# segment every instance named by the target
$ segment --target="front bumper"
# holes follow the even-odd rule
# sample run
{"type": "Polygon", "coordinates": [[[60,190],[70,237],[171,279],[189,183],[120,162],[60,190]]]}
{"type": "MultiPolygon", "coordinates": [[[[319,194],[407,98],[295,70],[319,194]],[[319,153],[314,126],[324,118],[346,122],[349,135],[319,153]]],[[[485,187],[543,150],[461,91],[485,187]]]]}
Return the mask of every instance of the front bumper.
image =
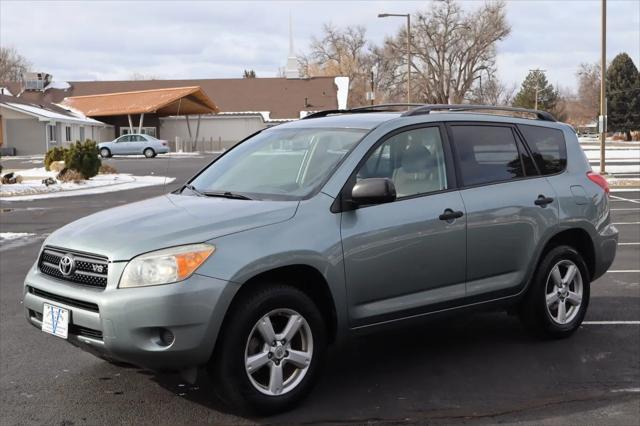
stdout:
{"type": "Polygon", "coordinates": [[[43,274],[33,267],[25,279],[24,304],[28,322],[40,329],[44,302],[70,310],[69,342],[99,356],[120,361],[155,370],[180,370],[205,364],[212,354],[218,332],[228,306],[236,290],[236,285],[225,281],[196,274],[181,283],[138,288],[120,289],[108,285],[106,289],[89,288],[53,278],[43,274]],[[163,332],[168,330],[174,337],[173,342],[167,345],[161,337],[163,332]]]}

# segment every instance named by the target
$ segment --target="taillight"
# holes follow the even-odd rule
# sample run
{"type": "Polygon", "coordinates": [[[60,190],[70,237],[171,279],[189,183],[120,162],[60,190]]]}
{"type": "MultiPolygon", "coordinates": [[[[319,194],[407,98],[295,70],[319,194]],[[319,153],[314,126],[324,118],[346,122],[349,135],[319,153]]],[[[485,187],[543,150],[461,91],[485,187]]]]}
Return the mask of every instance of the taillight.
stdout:
{"type": "Polygon", "coordinates": [[[598,173],[590,171],[588,172],[587,173],[587,177],[593,182],[599,186],[604,190],[607,195],[609,195],[610,191],[610,189],[608,183],[604,177],[598,173]]]}
{"type": "Polygon", "coordinates": [[[166,142],[162,142],[162,146],[167,146],[167,143],[166,142]]]}

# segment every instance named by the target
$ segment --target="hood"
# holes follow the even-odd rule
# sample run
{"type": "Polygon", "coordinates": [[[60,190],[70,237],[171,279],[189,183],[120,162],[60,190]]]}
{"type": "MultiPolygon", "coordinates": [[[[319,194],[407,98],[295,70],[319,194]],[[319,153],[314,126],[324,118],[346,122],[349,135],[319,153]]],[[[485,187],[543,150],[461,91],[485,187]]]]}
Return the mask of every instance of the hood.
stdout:
{"type": "Polygon", "coordinates": [[[64,226],[50,235],[44,244],[106,256],[113,261],[128,260],[142,253],[178,245],[203,242],[222,236],[288,220],[295,214],[299,201],[259,201],[169,194],[110,209],[88,216],[64,226]]]}

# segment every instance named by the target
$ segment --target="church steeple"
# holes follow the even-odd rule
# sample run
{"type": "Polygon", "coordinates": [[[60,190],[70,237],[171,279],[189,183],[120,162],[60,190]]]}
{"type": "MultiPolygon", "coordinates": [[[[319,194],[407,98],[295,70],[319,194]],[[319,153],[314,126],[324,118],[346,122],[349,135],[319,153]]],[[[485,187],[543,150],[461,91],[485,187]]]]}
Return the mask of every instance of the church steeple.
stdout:
{"type": "Polygon", "coordinates": [[[292,25],[292,17],[290,12],[289,17],[289,53],[285,69],[285,74],[286,78],[292,79],[296,78],[300,78],[298,66],[298,60],[294,52],[293,34],[292,25]]]}

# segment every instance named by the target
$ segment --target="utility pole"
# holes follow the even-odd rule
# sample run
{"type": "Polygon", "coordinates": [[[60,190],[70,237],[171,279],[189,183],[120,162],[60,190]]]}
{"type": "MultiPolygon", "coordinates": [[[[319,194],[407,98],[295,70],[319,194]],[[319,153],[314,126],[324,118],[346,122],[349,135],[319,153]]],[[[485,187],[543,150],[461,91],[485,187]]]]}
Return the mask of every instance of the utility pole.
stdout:
{"type": "Polygon", "coordinates": [[[378,18],[393,17],[406,17],[407,23],[407,47],[406,45],[407,51],[407,104],[411,104],[411,31],[410,14],[396,14],[382,13],[378,14],[378,18]]]}
{"type": "Polygon", "coordinates": [[[407,20],[407,104],[411,104],[411,33],[410,14],[406,14],[407,20]]]}
{"type": "Polygon", "coordinates": [[[601,73],[600,108],[599,126],[600,128],[600,171],[601,175],[606,173],[605,167],[606,163],[605,156],[606,129],[607,125],[606,90],[606,0],[601,0],[601,73]]]}
{"type": "Polygon", "coordinates": [[[373,107],[375,98],[374,83],[374,73],[373,68],[370,72],[371,99],[371,104],[373,107]]]}

